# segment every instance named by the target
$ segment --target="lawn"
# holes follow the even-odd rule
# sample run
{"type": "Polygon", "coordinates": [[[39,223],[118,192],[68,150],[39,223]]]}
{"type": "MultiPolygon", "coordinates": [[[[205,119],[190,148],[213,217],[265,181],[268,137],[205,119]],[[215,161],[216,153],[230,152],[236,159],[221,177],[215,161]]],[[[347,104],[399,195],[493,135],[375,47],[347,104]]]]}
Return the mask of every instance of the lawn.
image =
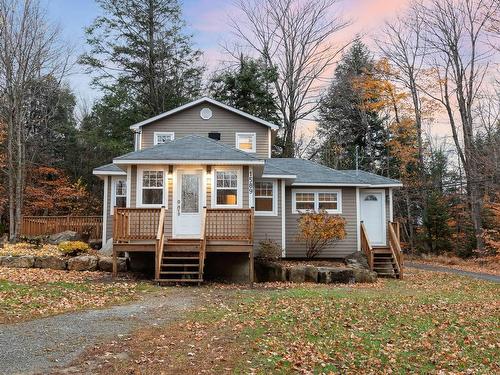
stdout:
{"type": "Polygon", "coordinates": [[[187,320],[159,328],[140,330],[133,335],[111,343],[100,345],[87,352],[80,362],[81,367],[92,362],[93,371],[104,373],[122,373],[127,369],[132,373],[150,374],[157,373],[369,373],[499,373],[500,343],[500,290],[497,284],[452,275],[409,270],[405,281],[383,280],[373,285],[335,286],[300,285],[296,286],[275,284],[257,287],[251,290],[234,290],[209,286],[204,288],[207,300],[205,307],[193,313],[187,320]]]}
{"type": "Polygon", "coordinates": [[[94,308],[101,308],[113,304],[122,303],[138,297],[142,293],[150,289],[151,285],[125,280],[110,283],[109,274],[98,272],[59,271],[44,269],[21,269],[0,267],[0,323],[9,323],[83,309],[94,308]]]}

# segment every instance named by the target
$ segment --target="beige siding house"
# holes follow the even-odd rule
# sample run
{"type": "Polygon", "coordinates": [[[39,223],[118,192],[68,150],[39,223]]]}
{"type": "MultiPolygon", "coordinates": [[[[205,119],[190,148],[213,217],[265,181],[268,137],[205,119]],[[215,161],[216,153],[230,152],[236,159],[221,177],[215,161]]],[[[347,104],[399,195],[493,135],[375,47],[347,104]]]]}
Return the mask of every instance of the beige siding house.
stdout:
{"type": "Polygon", "coordinates": [[[339,171],[303,159],[271,158],[271,148],[278,126],[208,98],[202,98],[178,108],[131,126],[135,142],[135,151],[114,158],[112,163],[95,169],[93,173],[104,181],[103,247],[112,247],[115,257],[123,253],[130,257],[132,265],[143,256],[150,257],[155,279],[159,281],[202,281],[206,264],[220,264],[219,259],[234,259],[235,255],[248,260],[248,267],[237,269],[244,277],[253,276],[253,256],[258,253],[260,242],[267,239],[275,242],[282,250],[282,256],[286,258],[304,258],[306,250],[304,243],[298,240],[298,220],[302,212],[321,211],[346,218],[346,238],[325,249],[320,256],[324,258],[341,258],[356,251],[360,251],[368,238],[370,247],[388,247],[388,222],[392,221],[392,190],[401,185],[399,181],[361,171],[339,171]]]}

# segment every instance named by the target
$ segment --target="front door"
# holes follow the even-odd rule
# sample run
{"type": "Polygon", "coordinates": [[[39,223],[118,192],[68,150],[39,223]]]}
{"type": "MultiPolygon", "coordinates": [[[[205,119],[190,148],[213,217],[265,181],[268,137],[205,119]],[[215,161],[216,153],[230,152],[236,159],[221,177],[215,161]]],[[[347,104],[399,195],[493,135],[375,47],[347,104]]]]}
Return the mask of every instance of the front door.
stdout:
{"type": "Polygon", "coordinates": [[[385,213],[385,192],[380,190],[376,191],[367,190],[367,191],[360,191],[360,210],[361,220],[364,224],[367,231],[368,237],[372,245],[386,245],[385,213]]]}
{"type": "Polygon", "coordinates": [[[174,220],[173,236],[178,237],[200,238],[201,232],[202,200],[202,170],[177,170],[176,202],[174,204],[174,220]]]}

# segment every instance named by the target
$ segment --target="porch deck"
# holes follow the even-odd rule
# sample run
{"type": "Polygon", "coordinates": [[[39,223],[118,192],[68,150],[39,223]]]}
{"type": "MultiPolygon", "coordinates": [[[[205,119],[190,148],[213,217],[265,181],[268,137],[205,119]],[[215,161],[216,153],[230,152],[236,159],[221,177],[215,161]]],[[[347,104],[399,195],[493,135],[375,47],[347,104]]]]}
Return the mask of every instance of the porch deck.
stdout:
{"type": "Polygon", "coordinates": [[[116,275],[116,260],[119,252],[155,252],[155,280],[159,282],[203,282],[204,265],[206,253],[247,253],[249,257],[249,281],[253,283],[253,239],[254,217],[253,209],[203,209],[201,231],[200,238],[174,238],[165,234],[166,209],[126,208],[115,208],[113,232],[113,274],[116,275]]]}

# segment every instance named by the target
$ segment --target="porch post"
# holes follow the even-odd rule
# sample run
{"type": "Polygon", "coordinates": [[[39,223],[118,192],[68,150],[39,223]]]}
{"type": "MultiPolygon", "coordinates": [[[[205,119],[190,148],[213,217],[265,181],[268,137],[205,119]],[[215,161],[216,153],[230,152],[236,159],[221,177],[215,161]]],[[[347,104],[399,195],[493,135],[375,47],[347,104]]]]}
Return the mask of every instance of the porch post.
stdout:
{"type": "Polygon", "coordinates": [[[249,253],[249,280],[250,286],[253,286],[254,278],[254,261],[253,246],[249,253]]]}
{"type": "Polygon", "coordinates": [[[113,246],[113,252],[112,250],[113,255],[112,268],[112,276],[114,279],[117,275],[117,254],[115,249],[113,246]]]}

